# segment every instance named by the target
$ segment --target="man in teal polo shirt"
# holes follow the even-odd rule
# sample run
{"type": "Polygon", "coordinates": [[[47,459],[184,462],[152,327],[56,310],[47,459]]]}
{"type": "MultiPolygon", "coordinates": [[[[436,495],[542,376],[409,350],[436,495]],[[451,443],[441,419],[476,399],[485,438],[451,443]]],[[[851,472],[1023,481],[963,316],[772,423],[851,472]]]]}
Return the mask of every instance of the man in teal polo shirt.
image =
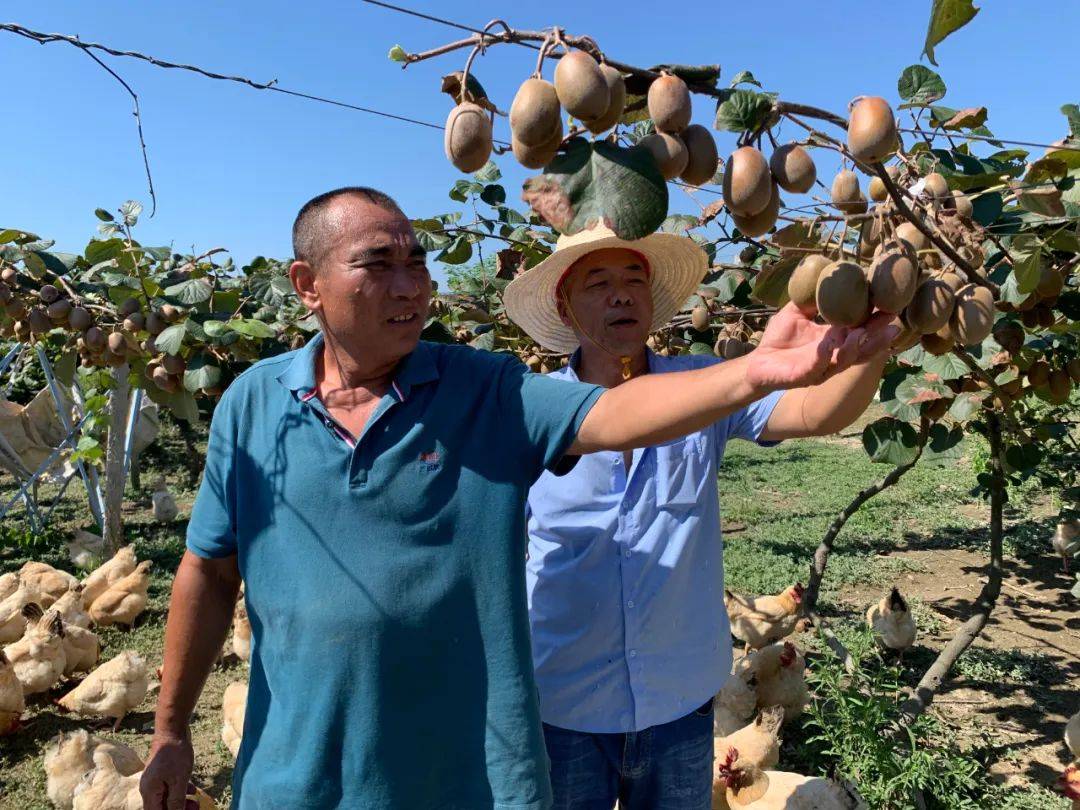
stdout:
{"type": "MultiPolygon", "coordinates": [[[[430,280],[423,253],[408,220],[389,197],[369,188],[344,188],[318,196],[302,208],[293,227],[292,285],[323,329],[304,349],[259,362],[229,386],[213,418],[204,475],[188,529],[188,547],[174,581],[154,739],[141,785],[146,808],[182,808],[193,760],[188,721],[223,643],[241,578],[253,634],[247,713],[233,783],[235,808],[431,808],[529,810],[550,807],[551,795],[531,662],[525,588],[525,500],[530,484],[565,458],[607,449],[624,450],[671,439],[714,422],[765,391],[818,381],[859,360],[861,332],[840,330],[791,347],[786,357],[752,368],[739,362],[671,375],[650,375],[612,389],[532,375],[514,357],[418,341],[429,307],[430,280]]],[[[706,270],[702,254],[692,272],[706,270]]]]}

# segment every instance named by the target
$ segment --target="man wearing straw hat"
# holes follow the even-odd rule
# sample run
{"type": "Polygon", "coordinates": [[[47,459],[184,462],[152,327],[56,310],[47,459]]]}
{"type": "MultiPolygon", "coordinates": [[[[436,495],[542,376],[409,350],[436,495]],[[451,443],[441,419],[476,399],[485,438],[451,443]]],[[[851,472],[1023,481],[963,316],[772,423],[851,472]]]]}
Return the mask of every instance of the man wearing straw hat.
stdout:
{"type": "MultiPolygon", "coordinates": [[[[768,444],[784,439],[834,433],[850,424],[865,410],[877,388],[895,329],[884,314],[875,314],[863,329],[849,330],[816,324],[789,304],[771,319],[757,350],[721,365],[732,395],[722,417],[632,452],[606,451],[584,455],[566,475],[544,472],[529,493],[527,579],[534,663],[556,809],[609,810],[618,799],[623,810],[710,808],[713,723],[711,700],[724,684],[732,666],[732,647],[725,605],[717,473],[728,440],[738,438],[768,444]],[[806,363],[838,340],[862,344],[858,363],[832,376],[805,374],[806,363]]],[[[615,389],[646,375],[717,367],[717,358],[689,355],[662,358],[646,348],[648,333],[664,326],[700,285],[705,254],[690,238],[660,233],[630,243],[599,227],[559,239],[555,253],[508,285],[504,299],[509,316],[546,350],[572,354],[569,366],[548,376],[615,389]]]]}

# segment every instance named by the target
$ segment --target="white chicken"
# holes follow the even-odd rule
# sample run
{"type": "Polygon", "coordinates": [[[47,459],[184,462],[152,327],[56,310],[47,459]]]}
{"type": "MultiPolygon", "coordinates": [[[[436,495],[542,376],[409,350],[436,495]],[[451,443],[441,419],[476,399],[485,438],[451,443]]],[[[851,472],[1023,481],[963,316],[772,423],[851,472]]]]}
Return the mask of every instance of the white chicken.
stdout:
{"type": "Polygon", "coordinates": [[[126,776],[140,772],[144,766],[143,761],[134,750],[123,744],[111,742],[89,734],[85,729],[79,729],[68,734],[59,734],[44,755],[44,768],[47,778],[46,793],[56,807],[71,810],[75,788],[84,777],[94,769],[93,755],[98,749],[108,754],[120,774],[126,776]]]}
{"type": "Polygon", "coordinates": [[[99,636],[90,629],[65,623],[63,641],[66,662],[63,675],[68,679],[78,673],[88,672],[94,668],[100,659],[101,643],[99,636]]]}
{"type": "Polygon", "coordinates": [[[867,610],[866,619],[879,646],[895,652],[899,656],[914,644],[917,632],[917,626],[908,604],[897,588],[893,587],[891,592],[867,610]]]}
{"type": "Polygon", "coordinates": [[[74,625],[83,628],[90,628],[92,623],[90,616],[84,611],[83,602],[83,584],[78,582],[53,603],[52,608],[60,613],[66,625],[70,626],[74,625]]]}
{"type": "Polygon", "coordinates": [[[113,730],[117,730],[125,715],[140,704],[146,696],[149,686],[149,674],[147,665],[143,658],[133,651],[124,651],[94,670],[76,687],[56,702],[61,708],[84,716],[115,718],[113,730]]]}
{"type": "Polygon", "coordinates": [[[16,571],[0,575],[0,603],[19,589],[21,582],[19,575],[16,571]]]}
{"type": "Polygon", "coordinates": [[[94,623],[101,626],[120,624],[130,627],[146,607],[148,599],[148,591],[150,580],[149,571],[152,564],[151,560],[144,560],[138,564],[130,574],[112,583],[89,607],[89,614],[94,623]]]}
{"type": "Polygon", "coordinates": [[[789,772],[764,770],[753,764],[740,762],[738,749],[732,748],[718,766],[718,778],[726,787],[724,798],[729,810],[827,810],[868,810],[866,803],[851,785],[842,785],[822,777],[811,777],[789,772]]]}
{"type": "Polygon", "coordinates": [[[244,682],[237,681],[231,683],[227,686],[223,696],[223,725],[221,734],[222,740],[236,759],[242,739],[248,689],[248,685],[244,682]]]}
{"type": "Polygon", "coordinates": [[[83,530],[78,530],[73,538],[67,545],[69,559],[78,569],[90,569],[94,563],[102,557],[105,547],[104,539],[99,535],[83,530]]]}
{"type": "Polygon", "coordinates": [[[73,790],[72,810],[144,810],[139,786],[142,771],[127,775],[121,773],[108,751],[99,748],[92,753],[93,767],[79,782],[73,790]]]}
{"type": "Polygon", "coordinates": [[[23,609],[27,624],[24,637],[5,647],[4,653],[13,666],[17,677],[22,684],[26,695],[46,692],[59,682],[66,666],[66,660],[63,642],[63,622],[59,613],[51,610],[44,614],[36,603],[31,603],[23,609]]]}
{"type": "Polygon", "coordinates": [[[26,619],[22,611],[31,603],[40,604],[40,596],[31,588],[20,583],[19,587],[0,602],[0,644],[12,643],[22,638],[26,628],[26,619]]]}
{"type": "Polygon", "coordinates": [[[14,668],[2,650],[0,650],[0,737],[18,731],[21,725],[21,716],[25,708],[25,703],[23,687],[15,673],[14,668]]]}
{"type": "Polygon", "coordinates": [[[1064,739],[1074,759],[1080,759],[1080,710],[1069,719],[1066,725],[1064,733],[1064,739]]]}
{"type": "Polygon", "coordinates": [[[801,713],[809,702],[809,694],[805,678],[805,659],[791,642],[780,642],[761,649],[751,654],[750,666],[753,670],[758,708],[781,706],[784,710],[784,721],[788,722],[801,713]]]}
{"type": "Polygon", "coordinates": [[[714,700],[714,735],[722,737],[733,733],[744,726],[752,718],[757,706],[757,697],[749,658],[743,655],[734,661],[731,674],[714,700]]]}
{"type": "Polygon", "coordinates": [[[152,496],[152,502],[154,518],[159,522],[166,523],[174,521],[179,513],[174,497],[168,489],[164,477],[158,477],[154,483],[154,492],[152,496]]]}
{"type": "Polygon", "coordinates": [[[66,572],[42,562],[31,561],[23,565],[19,572],[22,585],[35,592],[40,597],[34,600],[44,609],[48,609],[58,599],[78,583],[77,578],[66,572]]]}
{"type": "Polygon", "coordinates": [[[113,557],[91,572],[83,582],[83,603],[85,608],[89,608],[97,598],[111,585],[134,571],[137,564],[136,556],[132,544],[120,548],[113,557]]]}
{"type": "Polygon", "coordinates": [[[1069,560],[1080,551],[1080,521],[1074,518],[1059,521],[1052,537],[1052,545],[1054,550],[1062,559],[1064,571],[1069,573],[1069,560]]]}

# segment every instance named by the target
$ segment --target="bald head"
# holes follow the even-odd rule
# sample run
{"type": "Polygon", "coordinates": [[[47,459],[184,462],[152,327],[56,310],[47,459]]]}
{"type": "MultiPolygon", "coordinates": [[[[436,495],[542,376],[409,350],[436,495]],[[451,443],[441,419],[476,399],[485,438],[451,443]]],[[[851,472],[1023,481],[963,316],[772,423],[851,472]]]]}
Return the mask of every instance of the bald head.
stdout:
{"type": "Polygon", "coordinates": [[[314,269],[320,264],[328,247],[332,243],[334,234],[340,230],[342,217],[346,214],[346,207],[332,204],[341,198],[356,197],[385,210],[404,215],[397,203],[388,194],[369,187],[354,186],[336,189],[319,195],[311,199],[300,209],[292,228],[293,253],[296,260],[305,262],[314,269]]]}

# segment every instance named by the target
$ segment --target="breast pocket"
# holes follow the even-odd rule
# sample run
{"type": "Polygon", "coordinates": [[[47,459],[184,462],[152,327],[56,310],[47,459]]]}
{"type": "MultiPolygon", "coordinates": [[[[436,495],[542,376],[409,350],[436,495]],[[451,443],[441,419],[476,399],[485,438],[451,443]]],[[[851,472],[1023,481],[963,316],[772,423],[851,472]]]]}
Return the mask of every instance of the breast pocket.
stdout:
{"type": "Polygon", "coordinates": [[[657,504],[659,508],[673,510],[685,510],[696,506],[708,486],[715,488],[707,453],[707,442],[703,434],[696,433],[670,443],[656,447],[656,473],[654,478],[657,504]]]}

